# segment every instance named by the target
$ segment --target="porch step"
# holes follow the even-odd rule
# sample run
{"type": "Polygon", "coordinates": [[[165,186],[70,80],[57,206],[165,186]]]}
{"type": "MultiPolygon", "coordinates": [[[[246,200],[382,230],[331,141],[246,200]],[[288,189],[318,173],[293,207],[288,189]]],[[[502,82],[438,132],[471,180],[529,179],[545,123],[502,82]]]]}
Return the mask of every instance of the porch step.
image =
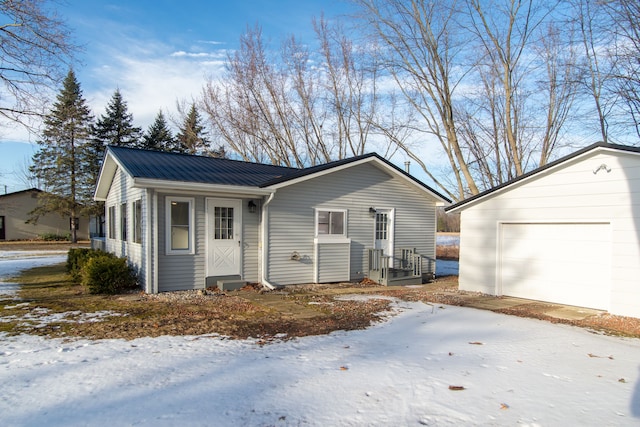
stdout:
{"type": "Polygon", "coordinates": [[[234,280],[239,281],[241,280],[241,276],[236,274],[237,275],[219,275],[209,276],[205,278],[205,287],[213,287],[218,285],[218,281],[232,281],[234,280]]]}
{"type": "Polygon", "coordinates": [[[246,281],[238,280],[218,280],[217,283],[217,287],[222,291],[236,290],[240,289],[246,285],[247,283],[246,281]]]}

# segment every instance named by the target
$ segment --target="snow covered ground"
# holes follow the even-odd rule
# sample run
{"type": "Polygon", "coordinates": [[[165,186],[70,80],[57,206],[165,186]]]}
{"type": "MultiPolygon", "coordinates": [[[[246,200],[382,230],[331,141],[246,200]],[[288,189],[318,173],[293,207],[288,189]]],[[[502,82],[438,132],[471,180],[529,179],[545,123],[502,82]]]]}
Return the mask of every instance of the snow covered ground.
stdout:
{"type": "Polygon", "coordinates": [[[209,426],[273,426],[502,425],[556,426],[564,425],[638,425],[640,421],[640,340],[602,336],[582,329],[466,308],[396,301],[394,315],[367,330],[343,332],[260,345],[254,340],[231,340],[218,336],[163,337],[132,340],[70,341],[50,340],[32,336],[0,337],[0,423],[4,426],[123,425],[154,426],[204,425],[209,426]]]}

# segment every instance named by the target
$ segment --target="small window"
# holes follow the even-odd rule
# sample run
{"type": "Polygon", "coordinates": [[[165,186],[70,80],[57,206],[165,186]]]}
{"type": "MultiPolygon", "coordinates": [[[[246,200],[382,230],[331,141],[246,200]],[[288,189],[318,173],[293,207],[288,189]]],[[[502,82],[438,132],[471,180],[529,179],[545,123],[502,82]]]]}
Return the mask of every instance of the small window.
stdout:
{"type": "Polygon", "coordinates": [[[331,235],[342,236],[346,235],[345,230],[345,223],[346,211],[339,211],[317,210],[317,225],[316,232],[318,236],[327,235],[331,235]]]}
{"type": "Polygon", "coordinates": [[[128,204],[124,203],[120,205],[120,237],[122,241],[126,241],[127,239],[127,205],[128,204]]]}
{"type": "Polygon", "coordinates": [[[186,198],[167,198],[167,210],[166,214],[167,228],[167,253],[193,253],[193,231],[194,211],[193,213],[194,200],[186,198]]]}
{"type": "Polygon", "coordinates": [[[116,230],[115,232],[116,224],[116,210],[115,206],[110,206],[108,209],[108,236],[111,240],[116,238],[116,230]]]}
{"type": "Polygon", "coordinates": [[[214,232],[214,239],[219,240],[227,240],[234,239],[234,232],[233,228],[234,222],[234,207],[215,207],[214,216],[215,219],[214,224],[215,229],[214,232]]]}
{"type": "Polygon", "coordinates": [[[133,222],[134,220],[133,229],[133,241],[136,243],[142,243],[142,209],[141,200],[136,200],[133,204],[133,222]]]}

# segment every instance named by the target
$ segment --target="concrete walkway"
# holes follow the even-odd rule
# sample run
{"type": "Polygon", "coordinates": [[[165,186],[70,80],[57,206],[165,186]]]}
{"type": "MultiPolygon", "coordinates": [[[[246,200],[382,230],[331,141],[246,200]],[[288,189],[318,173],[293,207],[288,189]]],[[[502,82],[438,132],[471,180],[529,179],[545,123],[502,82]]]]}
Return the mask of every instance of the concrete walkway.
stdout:
{"type": "MultiPolygon", "coordinates": [[[[605,311],[505,296],[500,297],[459,291],[452,289],[435,288],[429,284],[408,287],[396,286],[371,286],[363,287],[335,286],[321,286],[304,289],[298,289],[292,288],[291,293],[300,292],[310,294],[327,295],[374,294],[394,290],[413,290],[442,295],[454,296],[458,303],[457,305],[499,312],[505,310],[513,309],[526,316],[541,315],[559,319],[572,320],[581,320],[604,313],[605,311]]],[[[312,318],[320,315],[316,309],[306,306],[287,297],[290,293],[286,288],[283,290],[261,293],[253,291],[237,291],[237,295],[254,303],[296,318],[312,318]]]]}

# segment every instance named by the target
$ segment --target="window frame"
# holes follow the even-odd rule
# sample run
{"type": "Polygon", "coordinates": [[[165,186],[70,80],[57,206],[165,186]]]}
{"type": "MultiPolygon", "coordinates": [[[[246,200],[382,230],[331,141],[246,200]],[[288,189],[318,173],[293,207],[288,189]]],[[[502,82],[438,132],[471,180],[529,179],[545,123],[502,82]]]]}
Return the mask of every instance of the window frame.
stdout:
{"type": "Polygon", "coordinates": [[[132,229],[133,233],[133,243],[140,244],[142,243],[142,200],[137,198],[132,204],[132,217],[133,225],[132,229]]]}
{"type": "Polygon", "coordinates": [[[128,235],[127,230],[128,232],[127,221],[127,203],[125,202],[120,204],[120,234],[119,236],[121,241],[127,241],[128,235]]]}
{"type": "Polygon", "coordinates": [[[107,237],[110,239],[116,239],[116,205],[112,205],[108,207],[107,212],[108,228],[107,233],[107,237]]]}
{"type": "Polygon", "coordinates": [[[165,202],[165,249],[167,255],[191,255],[195,254],[195,198],[191,197],[181,197],[167,196],[165,202]],[[189,221],[188,228],[188,247],[183,249],[172,249],[172,226],[171,207],[173,202],[180,203],[188,203],[188,215],[189,221]]]}
{"type": "Polygon", "coordinates": [[[315,238],[321,240],[344,240],[348,238],[348,210],[346,209],[329,207],[317,207],[315,209],[314,228],[315,238]],[[341,213],[343,217],[343,228],[342,233],[331,233],[331,218],[329,221],[329,233],[319,233],[319,224],[320,212],[329,212],[330,219],[333,213],[341,213]]]}

